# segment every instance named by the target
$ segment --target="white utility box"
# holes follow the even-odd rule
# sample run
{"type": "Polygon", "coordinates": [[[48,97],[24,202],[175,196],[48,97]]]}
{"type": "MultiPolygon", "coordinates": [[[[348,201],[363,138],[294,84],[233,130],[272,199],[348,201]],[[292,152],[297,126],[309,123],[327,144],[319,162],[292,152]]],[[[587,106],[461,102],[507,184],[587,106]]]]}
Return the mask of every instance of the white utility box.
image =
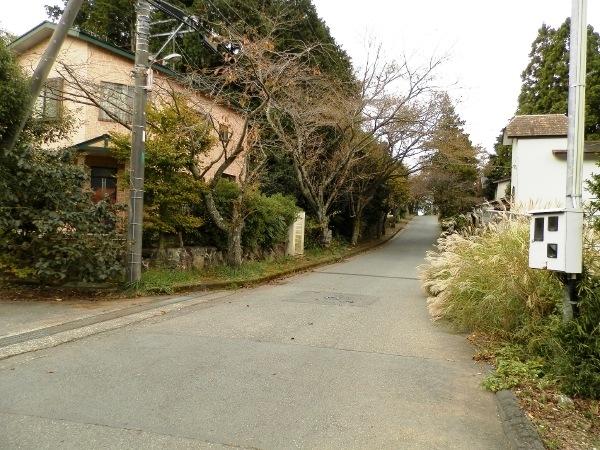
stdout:
{"type": "Polygon", "coordinates": [[[528,212],[531,216],[530,231],[529,264],[530,268],[545,269],[574,274],[582,272],[582,249],[583,215],[582,210],[566,209],[557,209],[553,210],[537,210],[528,212]]]}

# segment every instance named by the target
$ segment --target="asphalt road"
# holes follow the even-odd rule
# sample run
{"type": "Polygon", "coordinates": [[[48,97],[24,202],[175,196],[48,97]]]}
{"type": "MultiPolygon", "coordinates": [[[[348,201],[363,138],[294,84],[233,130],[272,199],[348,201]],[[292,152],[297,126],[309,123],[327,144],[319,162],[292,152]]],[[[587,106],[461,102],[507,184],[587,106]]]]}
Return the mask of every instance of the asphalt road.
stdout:
{"type": "Polygon", "coordinates": [[[400,235],[378,250],[267,286],[224,294],[220,299],[78,341],[0,361],[0,449],[190,448],[445,449],[499,449],[507,447],[493,396],[480,388],[483,368],[471,360],[472,350],[463,336],[453,334],[429,320],[415,271],[439,231],[434,217],[418,217],[400,235]]]}

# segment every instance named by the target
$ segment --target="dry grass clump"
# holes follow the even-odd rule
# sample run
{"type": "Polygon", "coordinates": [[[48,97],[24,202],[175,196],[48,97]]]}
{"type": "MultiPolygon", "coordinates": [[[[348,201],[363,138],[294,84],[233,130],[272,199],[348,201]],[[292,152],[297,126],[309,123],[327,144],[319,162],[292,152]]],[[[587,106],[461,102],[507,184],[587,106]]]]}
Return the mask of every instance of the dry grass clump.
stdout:
{"type": "Polygon", "coordinates": [[[468,232],[450,234],[439,239],[437,250],[428,252],[425,265],[420,267],[420,276],[428,296],[428,307],[433,319],[446,318],[464,331],[479,331],[502,337],[506,337],[524,327],[557,311],[561,302],[562,287],[558,279],[551,272],[529,269],[528,264],[529,226],[527,218],[504,215],[499,221],[468,232]]]}

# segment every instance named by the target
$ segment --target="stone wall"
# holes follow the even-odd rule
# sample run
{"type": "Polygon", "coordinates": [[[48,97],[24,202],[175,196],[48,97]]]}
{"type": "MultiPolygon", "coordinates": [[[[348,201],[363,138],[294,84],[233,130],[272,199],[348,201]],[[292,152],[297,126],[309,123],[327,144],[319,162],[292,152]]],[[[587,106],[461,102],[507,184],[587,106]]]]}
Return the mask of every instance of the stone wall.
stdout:
{"type": "Polygon", "coordinates": [[[182,270],[187,270],[191,269],[200,270],[206,267],[211,267],[224,263],[224,258],[223,253],[215,247],[175,247],[177,248],[154,249],[148,252],[149,266],[182,270]]]}

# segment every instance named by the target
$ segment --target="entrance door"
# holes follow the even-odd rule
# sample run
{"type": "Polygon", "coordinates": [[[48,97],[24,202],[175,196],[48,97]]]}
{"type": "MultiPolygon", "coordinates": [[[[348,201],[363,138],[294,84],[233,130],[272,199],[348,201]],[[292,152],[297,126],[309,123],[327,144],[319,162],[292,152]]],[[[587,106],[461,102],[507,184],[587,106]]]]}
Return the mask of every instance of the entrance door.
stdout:
{"type": "Polygon", "coordinates": [[[107,197],[112,203],[116,202],[117,182],[117,169],[109,167],[91,167],[91,187],[93,191],[93,201],[97,202],[107,197]]]}

